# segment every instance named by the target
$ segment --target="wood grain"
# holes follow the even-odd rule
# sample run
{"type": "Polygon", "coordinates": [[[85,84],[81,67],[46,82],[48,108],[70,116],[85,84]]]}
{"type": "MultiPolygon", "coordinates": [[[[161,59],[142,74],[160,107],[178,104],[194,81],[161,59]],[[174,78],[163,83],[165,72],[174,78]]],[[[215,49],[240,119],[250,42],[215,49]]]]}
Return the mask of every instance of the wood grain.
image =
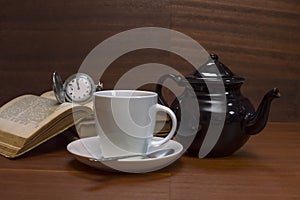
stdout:
{"type": "Polygon", "coordinates": [[[290,121],[299,120],[299,107],[295,105],[299,103],[299,83],[300,68],[299,67],[299,57],[300,17],[300,6],[299,1],[237,1],[233,0],[227,1],[208,1],[203,0],[199,1],[195,0],[185,1],[172,1],[172,29],[179,30],[194,38],[210,52],[218,54],[221,61],[229,67],[237,74],[246,78],[246,81],[242,88],[244,95],[251,99],[254,105],[257,106],[265,92],[273,87],[277,87],[281,90],[282,96],[281,100],[276,100],[271,110],[271,120],[280,121],[290,121]]]}
{"type": "Polygon", "coordinates": [[[166,168],[155,172],[143,174],[131,174],[106,172],[92,168],[78,162],[64,149],[67,144],[64,135],[60,135],[19,158],[13,160],[0,157],[0,186],[1,198],[6,199],[53,199],[62,199],[66,198],[75,199],[173,199],[225,199],[234,199],[280,200],[284,199],[288,200],[299,199],[300,195],[299,187],[300,181],[299,177],[300,167],[300,150],[299,146],[300,138],[300,123],[276,123],[270,123],[259,135],[253,136],[243,148],[231,156],[222,158],[200,159],[184,156],[166,168]]]}
{"type": "MultiPolygon", "coordinates": [[[[267,90],[277,86],[280,90],[283,98],[275,100],[271,110],[270,121],[300,121],[299,95],[300,57],[300,3],[296,0],[281,1],[277,0],[264,1],[256,0],[230,0],[226,1],[216,0],[160,0],[156,1],[146,0],[139,1],[135,0],[122,1],[74,0],[18,1],[0,0],[0,86],[1,90],[0,105],[15,97],[27,93],[39,94],[51,89],[51,75],[54,70],[58,70],[64,79],[76,72],[86,55],[98,44],[109,37],[120,32],[134,28],[152,26],[170,28],[186,34],[196,40],[209,52],[218,54],[221,61],[231,68],[235,73],[246,78],[246,82],[242,88],[244,95],[249,97],[256,107],[267,90]]],[[[157,51],[145,50],[125,55],[115,61],[103,78],[107,89],[112,88],[117,80],[127,71],[137,65],[149,62],[165,63],[172,66],[184,74],[191,73],[193,69],[181,58],[157,51]]],[[[153,86],[146,89],[154,89],[153,86]]]]}

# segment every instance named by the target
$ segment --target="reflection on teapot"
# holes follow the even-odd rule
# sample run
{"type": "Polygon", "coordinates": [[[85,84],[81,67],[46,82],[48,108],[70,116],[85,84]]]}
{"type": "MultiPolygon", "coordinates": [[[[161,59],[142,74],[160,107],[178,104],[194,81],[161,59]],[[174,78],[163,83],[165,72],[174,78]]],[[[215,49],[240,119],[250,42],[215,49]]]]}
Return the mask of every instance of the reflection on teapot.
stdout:
{"type": "MultiPolygon", "coordinates": [[[[239,149],[246,143],[250,136],[259,133],[265,126],[267,122],[269,114],[271,101],[275,98],[281,97],[279,91],[276,87],[265,94],[256,112],[250,101],[241,94],[240,88],[245,79],[236,75],[232,72],[222,63],[218,60],[218,56],[214,54],[211,54],[208,62],[199,68],[195,73],[184,78],[178,75],[168,74],[162,76],[159,80],[156,88],[159,98],[159,102],[164,105],[168,105],[162,95],[162,84],[167,79],[173,79],[179,86],[184,87],[184,91],[170,106],[176,115],[179,123],[181,123],[182,112],[189,112],[192,118],[193,112],[190,95],[191,89],[196,94],[200,113],[199,127],[196,135],[192,143],[186,152],[193,156],[197,156],[207,132],[213,112],[212,105],[220,102],[212,101],[211,96],[206,83],[210,78],[205,76],[210,73],[200,73],[203,72],[209,72],[212,63],[216,66],[220,74],[219,74],[224,85],[226,97],[226,113],[224,125],[220,136],[218,140],[206,157],[217,157],[230,155],[239,149]]],[[[199,113],[194,113],[195,116],[199,116],[199,113]]]]}

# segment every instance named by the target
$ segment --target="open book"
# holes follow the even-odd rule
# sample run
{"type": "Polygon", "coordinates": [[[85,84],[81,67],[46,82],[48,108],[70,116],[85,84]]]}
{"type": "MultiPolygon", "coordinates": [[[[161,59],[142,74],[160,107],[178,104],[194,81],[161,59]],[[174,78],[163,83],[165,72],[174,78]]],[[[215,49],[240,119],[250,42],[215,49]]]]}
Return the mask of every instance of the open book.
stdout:
{"type": "Polygon", "coordinates": [[[69,128],[74,125],[73,112],[76,114],[76,118],[84,118],[87,116],[91,115],[92,111],[91,105],[77,105],[70,103],[59,104],[55,98],[53,92],[47,92],[40,96],[30,95],[26,95],[20,96],[3,105],[0,109],[0,154],[12,158],[19,156],[69,128]]]}
{"type": "MultiPolygon", "coordinates": [[[[56,100],[53,91],[44,93],[40,96],[32,95],[26,95],[20,96],[8,102],[0,108],[0,154],[6,157],[13,158],[17,157],[23,154],[44,142],[63,132],[75,124],[79,137],[87,137],[96,135],[95,125],[93,117],[92,101],[84,105],[75,104],[67,102],[60,104],[56,100]]],[[[158,116],[156,126],[156,131],[159,135],[169,131],[171,126],[166,116],[158,116]]]]}

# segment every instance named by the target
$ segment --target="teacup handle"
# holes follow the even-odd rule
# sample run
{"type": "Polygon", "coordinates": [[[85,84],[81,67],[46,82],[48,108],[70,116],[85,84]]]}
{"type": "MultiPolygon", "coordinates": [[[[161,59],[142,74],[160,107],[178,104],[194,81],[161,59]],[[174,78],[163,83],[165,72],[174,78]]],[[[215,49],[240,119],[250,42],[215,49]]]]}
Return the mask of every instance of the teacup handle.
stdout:
{"type": "Polygon", "coordinates": [[[159,105],[161,104],[156,104],[156,114],[159,111],[166,112],[170,117],[172,121],[172,127],[170,131],[167,136],[163,139],[158,141],[156,140],[152,140],[151,145],[152,146],[159,146],[167,142],[174,136],[177,126],[177,120],[175,115],[173,111],[169,108],[165,106],[159,105]]]}

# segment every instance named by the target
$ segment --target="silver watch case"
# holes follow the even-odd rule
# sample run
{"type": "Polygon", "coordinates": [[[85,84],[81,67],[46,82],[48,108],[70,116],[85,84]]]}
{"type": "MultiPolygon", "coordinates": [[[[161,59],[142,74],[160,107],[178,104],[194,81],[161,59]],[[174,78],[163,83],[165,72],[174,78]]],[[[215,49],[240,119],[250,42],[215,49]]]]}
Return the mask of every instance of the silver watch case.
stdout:
{"type": "Polygon", "coordinates": [[[63,85],[62,80],[59,74],[55,71],[53,74],[53,90],[56,98],[59,103],[64,103],[65,101],[77,103],[82,104],[86,103],[92,100],[93,94],[95,91],[102,90],[103,88],[103,84],[100,82],[96,85],[93,80],[89,75],[82,73],[78,73],[74,74],[67,78],[64,84],[63,85]],[[79,78],[77,77],[83,77],[88,80],[91,84],[91,91],[89,95],[89,98],[84,100],[85,101],[77,101],[73,100],[71,96],[69,96],[66,92],[66,87],[69,82],[75,78],[79,78]]]}
{"type": "Polygon", "coordinates": [[[65,92],[63,86],[62,80],[59,74],[55,71],[53,74],[53,90],[56,98],[59,103],[64,103],[65,101],[65,92]]]}

